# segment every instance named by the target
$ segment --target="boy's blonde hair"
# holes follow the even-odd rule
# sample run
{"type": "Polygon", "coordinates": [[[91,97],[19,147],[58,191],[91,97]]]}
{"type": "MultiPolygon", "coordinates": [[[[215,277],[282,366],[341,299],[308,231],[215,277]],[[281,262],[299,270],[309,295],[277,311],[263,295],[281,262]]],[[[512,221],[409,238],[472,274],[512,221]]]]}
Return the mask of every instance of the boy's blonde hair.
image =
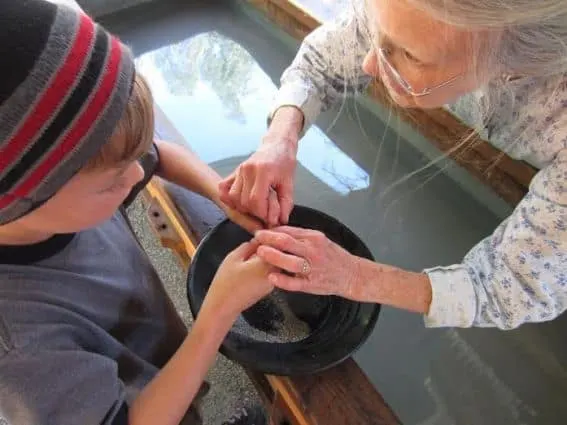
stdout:
{"type": "Polygon", "coordinates": [[[153,98],[149,87],[145,79],[141,75],[136,74],[132,87],[130,98],[109,142],[104,145],[96,156],[89,160],[84,169],[90,171],[110,168],[137,160],[150,149],[154,138],[154,123],[153,98]]]}

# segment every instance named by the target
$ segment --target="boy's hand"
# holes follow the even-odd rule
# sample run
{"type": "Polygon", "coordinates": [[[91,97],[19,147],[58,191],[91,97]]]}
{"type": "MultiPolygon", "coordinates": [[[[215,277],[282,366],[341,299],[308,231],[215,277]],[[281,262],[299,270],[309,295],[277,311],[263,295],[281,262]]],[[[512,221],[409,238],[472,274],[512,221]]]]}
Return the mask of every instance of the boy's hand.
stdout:
{"type": "Polygon", "coordinates": [[[263,223],[258,219],[250,215],[242,213],[224,204],[221,204],[221,208],[229,219],[249,232],[249,233],[254,234],[256,231],[264,229],[263,223]]]}
{"type": "Polygon", "coordinates": [[[233,321],[239,314],[270,293],[275,287],[268,281],[268,275],[275,270],[256,255],[257,243],[255,240],[242,244],[228,255],[219,268],[210,287],[202,307],[212,309],[218,315],[228,316],[233,321]]]}

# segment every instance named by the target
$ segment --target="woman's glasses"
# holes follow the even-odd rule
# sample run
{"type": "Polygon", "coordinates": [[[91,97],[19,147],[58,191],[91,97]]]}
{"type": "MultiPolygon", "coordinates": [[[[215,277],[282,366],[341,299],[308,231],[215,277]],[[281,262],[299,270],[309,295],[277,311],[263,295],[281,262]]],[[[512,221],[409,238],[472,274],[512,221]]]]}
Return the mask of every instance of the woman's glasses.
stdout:
{"type": "Polygon", "coordinates": [[[390,50],[385,48],[378,48],[378,58],[384,68],[408,94],[414,97],[420,97],[428,95],[434,91],[450,84],[462,76],[458,75],[444,82],[431,87],[427,87],[417,92],[408,81],[403,77],[401,75],[391,62],[387,59],[390,54],[390,50]]]}

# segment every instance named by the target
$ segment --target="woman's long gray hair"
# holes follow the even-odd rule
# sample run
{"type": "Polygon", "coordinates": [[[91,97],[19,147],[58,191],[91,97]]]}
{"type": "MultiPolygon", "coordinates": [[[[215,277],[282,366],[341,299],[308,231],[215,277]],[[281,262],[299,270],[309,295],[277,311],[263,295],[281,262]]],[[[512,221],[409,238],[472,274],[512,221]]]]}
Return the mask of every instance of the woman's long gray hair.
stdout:
{"type": "MultiPolygon", "coordinates": [[[[493,116],[496,105],[501,104],[503,97],[507,97],[508,112],[512,112],[514,100],[514,93],[509,84],[510,77],[529,77],[544,78],[554,76],[553,80],[564,81],[567,75],[567,0],[405,0],[415,7],[422,10],[442,22],[472,31],[471,43],[468,47],[470,52],[471,68],[477,72],[491,75],[488,89],[483,91],[482,100],[474,107],[478,109],[470,112],[470,116],[475,117],[475,122],[467,123],[478,130],[486,126],[493,116]]],[[[472,133],[455,145],[454,152],[473,142],[472,133]]],[[[436,160],[392,185],[388,190],[424,170],[436,160]]],[[[512,147],[522,135],[516,133],[516,140],[508,140],[508,146],[512,147]]],[[[521,134],[529,133],[530,129],[526,127],[521,134]]],[[[500,117],[507,111],[498,111],[500,117]]]]}

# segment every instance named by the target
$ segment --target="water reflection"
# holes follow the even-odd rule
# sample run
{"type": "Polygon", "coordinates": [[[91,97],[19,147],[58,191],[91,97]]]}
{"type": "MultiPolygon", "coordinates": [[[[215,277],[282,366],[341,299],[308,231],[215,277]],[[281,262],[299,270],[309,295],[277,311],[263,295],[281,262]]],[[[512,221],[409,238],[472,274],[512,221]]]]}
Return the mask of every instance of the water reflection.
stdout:
{"type": "MultiPolygon", "coordinates": [[[[253,80],[254,62],[252,57],[238,45],[215,32],[191,38],[182,43],[172,45],[156,51],[149,56],[153,64],[159,64],[159,69],[164,77],[168,92],[177,96],[194,96],[198,83],[212,90],[222,104],[227,118],[241,123],[245,123],[245,115],[241,101],[244,96],[257,96],[260,88],[249,83],[253,80]]],[[[145,57],[141,59],[142,65],[149,57],[145,57]]]]}
{"type": "MultiPolygon", "coordinates": [[[[232,40],[216,32],[207,32],[187,39],[179,43],[166,46],[140,56],[137,60],[138,71],[149,80],[156,102],[172,124],[182,135],[201,158],[210,163],[250,154],[255,150],[266,128],[266,115],[276,91],[275,85],[246,50],[232,40]]],[[[298,157],[299,163],[339,194],[343,194],[368,187],[369,175],[338,148],[320,129],[313,127],[307,133],[301,145],[298,157]]]]}
{"type": "Polygon", "coordinates": [[[302,6],[310,12],[319,19],[323,21],[326,21],[331,19],[338,15],[342,11],[343,11],[351,0],[293,0],[302,6]]]}

